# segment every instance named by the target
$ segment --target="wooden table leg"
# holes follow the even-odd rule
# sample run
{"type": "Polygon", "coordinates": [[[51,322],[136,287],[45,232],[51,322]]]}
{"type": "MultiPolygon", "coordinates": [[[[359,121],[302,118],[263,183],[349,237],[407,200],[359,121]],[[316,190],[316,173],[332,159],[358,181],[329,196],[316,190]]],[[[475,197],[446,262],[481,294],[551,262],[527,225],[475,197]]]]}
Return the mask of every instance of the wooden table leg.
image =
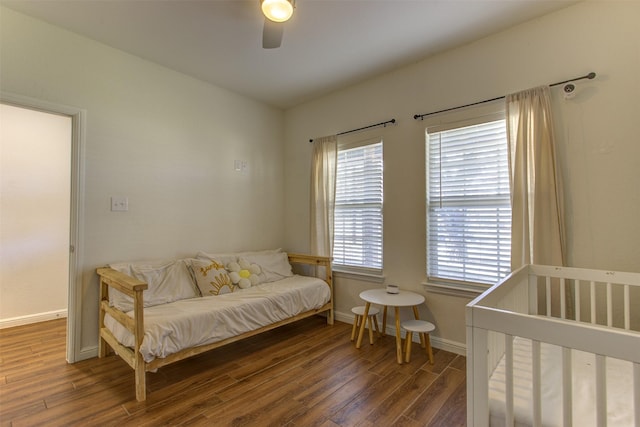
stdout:
{"type": "Polygon", "coordinates": [[[382,336],[386,336],[386,332],[387,314],[387,307],[386,304],[383,308],[383,321],[382,332],[382,336]]]}
{"type": "Polygon", "coordinates": [[[398,364],[403,364],[402,344],[401,337],[401,333],[400,312],[399,307],[395,306],[395,313],[396,335],[396,340],[397,360],[398,364]]]}
{"type": "Polygon", "coordinates": [[[366,302],[364,311],[363,315],[363,319],[361,323],[358,335],[357,344],[356,342],[356,347],[358,350],[361,346],[361,345],[363,338],[364,332],[366,325],[366,320],[368,317],[368,315],[370,307],[370,303],[366,302]]]}
{"type": "MultiPolygon", "coordinates": [[[[419,320],[419,311],[417,306],[413,306],[413,310],[415,319],[418,320],[419,320]]],[[[425,340],[423,334],[417,334],[419,335],[422,348],[426,348],[426,345],[425,340]]]]}

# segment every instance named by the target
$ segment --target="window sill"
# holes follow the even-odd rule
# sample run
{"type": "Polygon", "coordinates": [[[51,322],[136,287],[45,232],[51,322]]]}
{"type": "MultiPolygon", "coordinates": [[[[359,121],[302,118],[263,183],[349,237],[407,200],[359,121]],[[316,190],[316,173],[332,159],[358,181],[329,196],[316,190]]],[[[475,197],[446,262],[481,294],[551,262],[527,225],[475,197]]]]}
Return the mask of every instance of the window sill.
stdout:
{"type": "Polygon", "coordinates": [[[481,294],[486,291],[489,287],[467,284],[446,284],[430,282],[423,282],[422,285],[426,291],[446,295],[458,297],[474,299],[481,294]]]}
{"type": "Polygon", "coordinates": [[[348,279],[358,280],[371,282],[376,283],[384,283],[385,277],[381,274],[366,272],[357,271],[342,269],[339,267],[333,267],[334,276],[340,277],[348,279]]]}

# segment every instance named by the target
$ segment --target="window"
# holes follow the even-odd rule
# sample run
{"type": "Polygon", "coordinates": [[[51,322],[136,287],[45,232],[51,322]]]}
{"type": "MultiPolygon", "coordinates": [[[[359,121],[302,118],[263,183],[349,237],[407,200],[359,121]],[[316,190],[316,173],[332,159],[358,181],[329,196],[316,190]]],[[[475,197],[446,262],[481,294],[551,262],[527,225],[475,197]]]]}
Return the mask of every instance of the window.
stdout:
{"type": "Polygon", "coordinates": [[[449,284],[494,284],[510,272],[511,215],[505,119],[498,118],[494,116],[488,121],[455,127],[427,128],[426,148],[427,186],[427,274],[429,282],[449,284]]]}
{"type": "Polygon", "coordinates": [[[383,173],[382,142],[379,138],[376,142],[354,147],[339,147],[338,154],[334,224],[334,238],[333,263],[353,271],[372,272],[382,272],[382,241],[383,173]]]}

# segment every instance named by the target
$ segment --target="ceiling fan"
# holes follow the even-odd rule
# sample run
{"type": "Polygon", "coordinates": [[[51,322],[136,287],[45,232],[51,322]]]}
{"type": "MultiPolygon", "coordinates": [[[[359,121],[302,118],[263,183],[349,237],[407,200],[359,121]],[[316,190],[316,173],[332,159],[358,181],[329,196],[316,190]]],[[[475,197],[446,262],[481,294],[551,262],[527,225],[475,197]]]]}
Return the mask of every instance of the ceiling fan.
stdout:
{"type": "Polygon", "coordinates": [[[277,48],[281,46],[284,28],[284,23],[292,17],[295,6],[295,0],[260,0],[262,11],[265,17],[263,31],[263,48],[268,49],[277,48]]]}

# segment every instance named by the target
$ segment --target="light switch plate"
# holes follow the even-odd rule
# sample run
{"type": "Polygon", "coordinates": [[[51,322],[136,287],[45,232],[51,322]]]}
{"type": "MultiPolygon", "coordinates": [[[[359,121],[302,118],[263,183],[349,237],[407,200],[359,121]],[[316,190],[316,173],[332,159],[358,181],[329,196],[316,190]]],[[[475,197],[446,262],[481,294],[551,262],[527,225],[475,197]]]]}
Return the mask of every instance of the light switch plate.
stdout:
{"type": "Polygon", "coordinates": [[[247,160],[234,160],[234,170],[237,172],[241,172],[242,174],[246,174],[248,166],[248,164],[247,160]]]}
{"type": "Polygon", "coordinates": [[[128,198],[123,196],[112,196],[111,199],[111,211],[128,211],[128,198]]]}

